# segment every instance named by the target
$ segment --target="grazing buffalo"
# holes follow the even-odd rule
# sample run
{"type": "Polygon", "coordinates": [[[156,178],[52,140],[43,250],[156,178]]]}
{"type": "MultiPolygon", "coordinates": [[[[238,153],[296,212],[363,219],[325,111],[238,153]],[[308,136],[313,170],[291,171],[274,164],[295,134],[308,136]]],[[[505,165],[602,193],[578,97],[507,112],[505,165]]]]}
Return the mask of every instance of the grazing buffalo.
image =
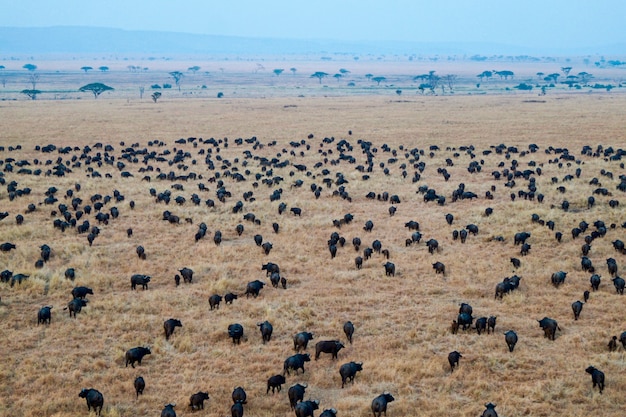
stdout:
{"type": "Polygon", "coordinates": [[[454,220],[454,216],[451,214],[449,213],[445,215],[445,218],[448,225],[452,225],[452,224],[454,220]]]}
{"type": "Polygon", "coordinates": [[[544,319],[538,320],[539,325],[544,331],[544,336],[552,340],[555,340],[556,330],[561,330],[556,320],[546,317],[542,318],[544,319]]]}
{"type": "Polygon", "coordinates": [[[238,402],[235,402],[231,407],[231,417],[243,417],[244,413],[244,409],[242,403],[238,402]]]}
{"type": "Polygon", "coordinates": [[[263,238],[262,235],[258,234],[256,234],[253,238],[256,245],[257,246],[261,246],[263,242],[263,238]]]}
{"type": "Polygon", "coordinates": [[[361,362],[350,362],[348,363],[342,364],[339,370],[340,375],[342,380],[342,388],[344,388],[346,381],[353,382],[357,372],[362,371],[362,367],[363,363],[361,362]]]}
{"type": "Polygon", "coordinates": [[[288,396],[291,408],[294,409],[296,405],[299,401],[303,401],[304,396],[306,388],[307,388],[307,384],[302,384],[298,383],[291,386],[288,391],[288,396]]]}
{"type": "Polygon", "coordinates": [[[386,276],[395,276],[395,264],[394,264],[391,262],[385,262],[387,263],[383,264],[385,271],[386,276]]]}
{"type": "Polygon", "coordinates": [[[135,274],[131,276],[131,290],[135,290],[137,285],[141,285],[143,290],[147,290],[148,288],[148,283],[150,282],[151,278],[151,277],[146,275],[140,274],[135,274]]]}
{"type": "Polygon", "coordinates": [[[8,242],[6,242],[1,244],[0,245],[0,251],[4,252],[8,252],[12,250],[12,249],[16,249],[16,245],[12,243],[8,242]]]}
{"type": "Polygon", "coordinates": [[[247,299],[251,294],[255,299],[259,294],[260,290],[262,289],[265,284],[265,283],[259,280],[255,280],[248,283],[247,285],[245,294],[247,299]]]}
{"type": "Polygon", "coordinates": [[[551,277],[551,281],[554,286],[558,288],[560,285],[564,283],[567,274],[568,273],[563,271],[559,271],[554,273],[553,273],[551,277]]]}
{"type": "Polygon", "coordinates": [[[510,260],[514,268],[516,268],[516,269],[521,267],[521,261],[519,259],[511,257],[510,260]]]}
{"type": "Polygon", "coordinates": [[[466,230],[470,233],[472,233],[475,237],[479,232],[479,227],[474,224],[470,224],[466,226],[466,230]]]}
{"type": "Polygon", "coordinates": [[[518,340],[518,337],[515,331],[511,330],[509,330],[504,334],[505,336],[505,341],[508,347],[510,352],[514,352],[513,351],[518,340]]]}
{"type": "Polygon", "coordinates": [[[319,360],[320,353],[330,353],[333,359],[337,359],[338,352],[345,347],[340,341],[336,340],[329,340],[325,341],[321,341],[316,344],[316,349],[315,360],[319,360]]]}
{"type": "Polygon", "coordinates": [[[295,411],[296,417],[314,417],[314,410],[317,410],[319,407],[319,400],[308,400],[306,401],[302,401],[296,404],[294,409],[295,411]]]}
{"type": "Polygon", "coordinates": [[[210,296],[208,300],[210,305],[210,310],[217,309],[219,309],[219,305],[222,300],[222,296],[221,296],[217,294],[214,294],[210,296]]]}
{"type": "Polygon", "coordinates": [[[343,330],[350,344],[352,344],[352,339],[354,332],[354,326],[352,322],[350,321],[346,321],[343,326],[343,330]]]}
{"type": "Polygon", "coordinates": [[[495,328],[496,324],[497,316],[490,316],[487,321],[487,333],[489,334],[490,331],[494,333],[495,333],[495,328]]]}
{"type": "Polygon", "coordinates": [[[453,372],[455,366],[457,366],[458,368],[460,358],[462,358],[462,356],[458,351],[454,351],[449,353],[448,357],[448,361],[450,365],[451,369],[451,372],[453,372]]]}
{"type": "Polygon", "coordinates": [[[224,298],[225,304],[232,304],[233,300],[237,299],[239,297],[235,294],[231,293],[228,293],[224,295],[224,298]]]}
{"type": "Polygon", "coordinates": [[[605,376],[603,372],[592,366],[590,366],[585,369],[585,372],[589,373],[592,377],[592,384],[593,382],[592,388],[595,388],[597,384],[600,394],[603,392],[605,384],[605,376]]]}
{"type": "Polygon", "coordinates": [[[306,350],[309,341],[313,339],[314,338],[314,334],[309,332],[300,332],[300,333],[295,334],[293,339],[294,343],[294,348],[297,353],[300,349],[305,350],[306,350]]]}
{"type": "Polygon", "coordinates": [[[270,322],[266,320],[266,321],[258,323],[257,322],[257,326],[261,329],[260,330],[262,337],[263,343],[269,342],[271,338],[273,330],[273,326],[270,322]]]}
{"type": "Polygon", "coordinates": [[[482,414],[481,417],[498,417],[498,415],[496,411],[495,410],[496,405],[492,403],[488,403],[484,405],[486,409],[485,409],[482,414]]]}
{"type": "Polygon", "coordinates": [[[176,404],[172,403],[168,403],[170,404],[165,405],[161,413],[161,417],[176,417],[176,413],[174,410],[174,408],[176,404]]]}
{"type": "Polygon", "coordinates": [[[176,327],[182,327],[182,324],[180,320],[171,318],[165,321],[163,326],[166,340],[169,340],[169,337],[173,334],[176,327]]]}
{"type": "Polygon", "coordinates": [[[81,286],[72,289],[71,293],[74,298],[78,298],[83,299],[89,294],[93,295],[94,294],[92,289],[87,287],[81,286]]]}
{"type": "Polygon", "coordinates": [[[371,406],[372,411],[375,417],[380,417],[383,413],[386,417],[386,412],[388,403],[393,401],[396,399],[389,393],[385,392],[373,399],[371,406]]]}
{"type": "Polygon", "coordinates": [[[616,290],[616,293],[623,295],[626,284],[624,279],[618,276],[612,279],[614,286],[616,290]]]}
{"type": "Polygon", "coordinates": [[[179,271],[183,279],[183,282],[186,283],[190,283],[192,282],[193,274],[193,270],[192,270],[189,268],[185,267],[179,271]]]}
{"type": "Polygon", "coordinates": [[[73,300],[68,303],[67,307],[64,308],[64,310],[69,310],[69,314],[71,318],[73,313],[74,317],[75,318],[76,318],[76,314],[81,312],[82,308],[83,307],[87,306],[88,300],[85,299],[75,298],[73,300]]]}
{"type": "Polygon", "coordinates": [[[445,278],[445,265],[441,262],[437,262],[432,264],[434,271],[435,269],[436,274],[443,274],[445,278]]]}
{"type": "Polygon", "coordinates": [[[130,362],[131,367],[134,368],[134,363],[137,362],[140,366],[142,360],[145,355],[150,355],[151,353],[150,348],[144,347],[136,347],[128,350],[125,354],[125,366],[127,367],[130,362]]]}
{"type": "Polygon", "coordinates": [[[41,252],[41,259],[45,262],[46,262],[50,259],[51,253],[51,249],[48,245],[44,244],[45,245],[40,246],[41,252]]]}
{"type": "Polygon", "coordinates": [[[49,325],[51,321],[51,310],[54,306],[43,306],[38,312],[38,325],[41,324],[47,324],[49,325]]]}
{"type": "Polygon", "coordinates": [[[239,386],[234,389],[232,393],[232,399],[234,404],[240,403],[241,404],[246,404],[247,399],[247,395],[245,391],[242,387],[239,386]]]}
{"type": "Polygon", "coordinates": [[[525,243],[525,242],[529,237],[530,239],[531,234],[527,232],[519,232],[514,235],[514,244],[516,245],[525,243]]]}
{"type": "Polygon", "coordinates": [[[406,223],[405,222],[405,227],[406,227],[410,230],[414,230],[419,231],[420,227],[419,223],[416,221],[415,221],[412,220],[406,223]]]}
{"type": "Polygon", "coordinates": [[[272,243],[268,242],[265,242],[261,245],[265,255],[269,255],[270,252],[273,247],[272,243]]]}
{"type": "Polygon", "coordinates": [[[89,412],[93,406],[94,412],[98,415],[100,415],[102,410],[103,404],[104,399],[102,394],[97,390],[92,388],[88,389],[83,388],[78,396],[81,398],[85,398],[87,403],[88,410],[89,412]]]}
{"type": "Polygon", "coordinates": [[[280,392],[282,388],[282,383],[283,385],[286,381],[283,375],[278,374],[269,378],[267,382],[267,387],[266,394],[268,394],[271,388],[273,394],[275,392],[275,388],[278,392],[280,392]]]}
{"type": "Polygon", "coordinates": [[[597,291],[598,290],[601,283],[601,276],[597,275],[598,274],[593,274],[590,278],[590,283],[593,291],[597,291]]]}
{"type": "Polygon", "coordinates": [[[208,392],[199,392],[192,395],[191,395],[189,400],[190,402],[189,406],[193,410],[191,411],[204,409],[204,402],[205,400],[209,401],[209,396],[208,392]]]}
{"type": "Polygon", "coordinates": [[[145,388],[145,382],[143,378],[144,377],[138,376],[134,381],[134,386],[136,393],[136,395],[137,399],[140,394],[142,395],[145,388]]]}
{"type": "Polygon", "coordinates": [[[297,373],[298,369],[302,369],[303,373],[305,372],[304,363],[310,361],[310,354],[302,354],[298,353],[287,358],[284,362],[283,370],[283,374],[290,374],[289,370],[292,369],[297,373]]]}
{"type": "Polygon", "coordinates": [[[477,319],[475,323],[475,327],[477,331],[477,332],[479,336],[482,332],[487,330],[487,322],[488,318],[486,317],[481,317],[477,319]]]}
{"type": "Polygon", "coordinates": [[[243,336],[243,327],[241,324],[235,323],[234,324],[230,324],[228,327],[228,335],[231,339],[232,337],[233,344],[240,344],[240,341],[243,336]]]}
{"type": "Polygon", "coordinates": [[[583,306],[584,303],[580,301],[574,301],[576,302],[572,303],[572,308],[575,320],[579,320],[578,319],[582,310],[583,306]]]}

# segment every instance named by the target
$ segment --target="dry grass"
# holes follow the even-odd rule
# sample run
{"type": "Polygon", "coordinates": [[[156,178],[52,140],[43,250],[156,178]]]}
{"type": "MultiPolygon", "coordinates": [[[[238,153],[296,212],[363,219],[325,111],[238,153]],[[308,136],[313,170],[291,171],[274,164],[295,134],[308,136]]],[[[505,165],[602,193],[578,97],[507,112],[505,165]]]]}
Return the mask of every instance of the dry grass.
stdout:
{"type": "MultiPolygon", "coordinates": [[[[295,382],[308,382],[307,397],[321,399],[321,409],[335,407],[341,416],[368,416],[371,399],[386,389],[397,398],[389,407],[389,415],[476,416],[490,400],[504,416],[554,416],[623,415],[624,405],[624,351],[607,353],[608,338],[623,331],[626,308],[622,297],[615,294],[605,267],[605,258],[615,257],[622,268],[625,259],[611,248],[611,241],[624,238],[624,195],[614,189],[624,171],[619,162],[579,156],[582,145],[624,147],[623,114],[626,99],[620,95],[547,96],[544,103],[526,103],[523,96],[477,97],[421,97],[397,103],[381,97],[244,99],[163,101],[157,105],[116,100],[69,102],[5,102],[0,105],[3,147],[22,145],[22,150],[2,152],[2,158],[54,160],[58,155],[34,152],[34,145],[83,146],[101,142],[114,145],[114,155],[137,141],[142,149],[155,139],[189,152],[198,162],[187,170],[153,162],[164,172],[203,174],[203,180],[183,182],[185,190],[171,192],[189,199],[185,206],[155,204],[148,189],[171,190],[171,181],[141,182],[140,164],[126,164],[134,178],[122,179],[115,166],[100,166],[101,179],[87,177],[84,165],[65,178],[4,173],[5,179],[33,189],[31,194],[9,202],[5,186],[0,191],[1,208],[11,215],[0,222],[1,240],[15,243],[18,250],[0,254],[0,268],[32,275],[21,286],[0,285],[0,346],[4,359],[0,369],[0,415],[64,417],[86,413],[85,402],[76,396],[82,387],[97,387],[105,396],[104,416],[156,415],[166,402],[177,402],[178,415],[189,415],[188,396],[207,389],[211,397],[202,416],[228,415],[231,389],[241,384],[250,395],[246,414],[260,416],[291,415],[285,389],[295,382]],[[86,201],[94,192],[110,196],[117,188],[127,199],[116,204],[122,215],[105,226],[92,247],[72,229],[63,233],[52,228],[51,206],[40,205],[49,186],[57,186],[60,198],[76,183],[83,185],[78,195],[86,201]],[[354,343],[340,352],[336,363],[326,356],[306,364],[306,373],[288,377],[283,393],[265,396],[266,378],[281,372],[284,359],[293,353],[292,335],[305,329],[316,334],[307,351],[319,340],[343,337],[343,321],[352,319],[356,328],[354,343]],[[510,190],[490,176],[504,156],[481,152],[500,143],[525,149],[533,142],[541,148],[536,154],[512,155],[524,170],[532,159],[544,169],[536,183],[545,203],[509,199],[510,190]],[[334,145],[342,138],[352,143],[357,164],[365,163],[356,140],[370,140],[377,148],[374,173],[367,182],[348,162],[324,165],[332,174],[344,173],[352,203],[330,195],[336,187],[325,189],[317,201],[308,187],[325,176],[312,166],[322,158],[317,149],[332,150],[329,160],[339,157],[334,145]],[[229,138],[229,148],[221,146],[219,154],[250,174],[242,184],[222,178],[234,197],[211,209],[188,202],[192,193],[215,200],[216,185],[197,150],[210,147],[174,144],[176,138],[229,138]],[[569,306],[589,287],[589,275],[580,269],[580,239],[572,240],[569,231],[583,219],[590,223],[598,219],[619,225],[594,242],[590,257],[604,278],[599,292],[593,294],[576,323],[569,306]],[[306,164],[314,175],[290,174],[290,167],[273,171],[284,178],[282,202],[303,208],[303,217],[277,213],[278,202],[268,202],[272,189],[262,184],[253,190],[253,175],[261,169],[256,159],[241,167],[244,151],[306,164]],[[279,264],[290,285],[287,290],[265,287],[257,299],[242,298],[209,312],[208,296],[231,291],[242,294],[248,281],[266,278],[259,267],[269,261],[279,264]],[[393,149],[426,148],[426,168],[418,184],[402,178],[400,164],[406,161],[402,150],[387,177],[377,165],[392,156],[380,149],[385,142],[393,149]],[[499,316],[495,335],[447,331],[461,301],[473,304],[475,316],[499,316]],[[397,269],[395,278],[385,277],[380,254],[365,262],[362,270],[354,269],[355,252],[349,242],[359,235],[365,248],[378,238],[389,251],[397,269]],[[513,273],[509,257],[521,258],[522,287],[501,301],[493,299],[494,284],[513,273]],[[578,166],[548,164],[547,146],[566,147],[581,160],[582,178],[562,183],[578,166]],[[62,311],[75,284],[94,288],[89,304],[75,320],[62,311]],[[431,256],[424,245],[403,246],[410,233],[403,224],[411,219],[419,221],[424,239],[437,238],[441,250],[431,256]],[[364,369],[350,386],[340,389],[339,364],[350,361],[364,361],[364,369]],[[253,212],[263,223],[257,227],[230,212],[235,202],[252,189],[257,201],[245,203],[244,213],[253,212]],[[124,351],[138,345],[150,345],[153,353],[134,369],[124,367],[124,351]],[[402,200],[394,217],[388,217],[388,203],[365,199],[367,191],[397,193],[402,200]],[[554,342],[545,339],[535,320],[545,316],[557,318],[562,329],[554,342]],[[481,173],[468,175],[469,154],[446,151],[446,147],[475,146],[477,160],[485,160],[481,173]],[[416,190],[425,183],[449,198],[446,207],[425,203],[416,190]],[[605,372],[608,384],[603,395],[593,390],[585,368],[592,364],[605,372]],[[597,206],[587,211],[586,200],[595,187],[588,184],[596,176],[615,196],[596,196],[597,206]],[[513,243],[514,232],[531,231],[531,253],[523,258],[513,243]],[[153,276],[149,291],[130,292],[129,279],[135,272],[153,276]],[[331,259],[325,242],[335,230],[348,240],[335,259],[331,259]],[[471,223],[481,230],[464,244],[452,240],[451,231],[471,223]],[[529,220],[533,213],[554,222],[565,238],[557,245],[550,230],[529,220]],[[194,284],[175,287],[172,276],[184,265],[194,269],[194,284]],[[480,199],[451,203],[450,195],[461,181],[480,199]],[[264,346],[255,323],[268,319],[275,326],[272,341],[264,346]],[[245,339],[234,347],[225,330],[234,321],[244,325],[245,339]],[[36,311],[44,305],[54,305],[51,326],[36,326],[36,311]],[[181,217],[193,217],[193,224],[170,225],[160,219],[166,208],[181,217]],[[53,257],[41,270],[33,267],[44,242],[53,248],[53,257]],[[184,324],[165,342],[161,323],[172,316],[184,324]],[[514,328],[521,338],[514,353],[508,353],[502,332],[514,328]],[[289,155],[289,142],[304,140],[312,146],[303,157],[289,155]],[[548,283],[551,273],[561,269],[568,272],[566,284],[557,290],[548,283]],[[446,355],[454,349],[464,354],[457,372],[450,373],[446,355]],[[253,151],[250,145],[235,146],[234,139],[253,136],[268,146],[253,151]],[[258,232],[275,247],[266,257],[251,239],[258,232]],[[146,392],[136,401],[131,384],[138,374],[146,378],[146,392]],[[447,184],[437,172],[448,157],[455,160],[447,184]],[[15,214],[24,213],[29,202],[38,205],[21,226],[15,224],[15,214]],[[356,221],[337,230],[330,221],[353,213],[356,221]],[[200,222],[208,224],[207,238],[195,244],[193,236],[200,222]],[[445,279],[431,269],[435,260],[446,264],[445,279]],[[220,229],[225,240],[218,248],[211,242],[214,231],[220,229]],[[67,267],[77,268],[74,284],[62,276],[67,267]],[[550,180],[554,175],[568,191],[560,195],[550,180]],[[135,246],[144,245],[148,260],[137,260],[135,246]],[[557,207],[566,197],[574,208],[566,214],[557,207]],[[492,184],[498,187],[493,201],[483,199],[492,184]],[[371,234],[361,229],[368,218],[376,224],[371,234]],[[609,198],[622,200],[618,210],[607,207],[609,198]],[[427,149],[432,143],[442,148],[431,159],[427,149]],[[242,222],[247,230],[238,238],[234,226],[242,222]],[[212,191],[199,192],[195,182],[204,182],[212,191]],[[456,222],[448,227],[444,214],[453,213],[456,222]],[[601,168],[613,172],[613,180],[600,175],[601,168]],[[298,178],[305,180],[302,188],[289,187],[298,178]],[[272,221],[282,226],[278,235],[271,230],[272,221]],[[333,145],[322,144],[323,137],[335,137],[333,145]],[[488,205],[495,213],[489,218],[482,213],[488,205]],[[128,226],[135,231],[131,238],[125,237],[128,226]]],[[[514,193],[527,184],[519,178],[514,193]]]]}

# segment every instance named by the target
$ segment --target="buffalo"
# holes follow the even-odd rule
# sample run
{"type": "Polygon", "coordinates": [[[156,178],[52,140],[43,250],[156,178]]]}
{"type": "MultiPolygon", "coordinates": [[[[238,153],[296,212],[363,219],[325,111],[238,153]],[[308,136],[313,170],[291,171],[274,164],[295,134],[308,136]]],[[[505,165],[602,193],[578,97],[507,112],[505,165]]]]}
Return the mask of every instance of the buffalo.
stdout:
{"type": "Polygon", "coordinates": [[[16,245],[12,243],[8,242],[6,242],[1,244],[0,245],[0,251],[4,252],[8,252],[12,250],[12,249],[16,249],[16,245]]]}
{"type": "Polygon", "coordinates": [[[434,254],[434,252],[438,250],[438,241],[434,239],[429,239],[426,243],[426,245],[430,254],[434,254]]]}
{"type": "Polygon", "coordinates": [[[389,393],[385,392],[373,399],[371,406],[372,411],[375,417],[380,417],[383,413],[386,417],[386,412],[388,403],[393,401],[396,399],[389,393]]]}
{"type": "Polygon", "coordinates": [[[436,274],[440,274],[440,273],[445,276],[445,265],[441,262],[437,262],[432,264],[434,271],[435,269],[436,274]]]}
{"type": "Polygon", "coordinates": [[[449,353],[448,357],[448,361],[450,365],[451,369],[451,372],[453,372],[455,366],[457,366],[458,368],[460,358],[462,358],[462,356],[458,351],[454,351],[449,353]]]}
{"type": "Polygon", "coordinates": [[[329,409],[327,409],[322,412],[319,417],[336,417],[337,413],[337,410],[333,408],[329,409]]]}
{"type": "Polygon", "coordinates": [[[73,281],[74,280],[76,275],[75,270],[74,268],[67,268],[65,272],[64,273],[65,278],[69,279],[73,281]]]}
{"type": "Polygon", "coordinates": [[[386,276],[395,276],[395,264],[391,262],[385,262],[387,263],[383,264],[385,271],[386,276]]]}
{"type": "Polygon", "coordinates": [[[137,254],[139,259],[141,259],[145,260],[146,259],[145,248],[142,246],[140,245],[136,247],[136,252],[137,254]]]}
{"type": "Polygon", "coordinates": [[[352,339],[354,331],[354,326],[352,322],[350,321],[346,321],[343,326],[343,330],[350,344],[352,344],[352,339]]]}
{"type": "Polygon", "coordinates": [[[572,308],[575,320],[578,320],[583,307],[583,305],[584,303],[580,301],[574,301],[576,302],[572,303],[572,308]]]}
{"type": "Polygon", "coordinates": [[[228,335],[231,339],[232,337],[233,344],[240,344],[240,341],[243,336],[243,331],[244,333],[243,327],[241,324],[235,323],[234,324],[230,324],[228,327],[228,335]]]}
{"type": "Polygon", "coordinates": [[[209,301],[210,309],[211,310],[215,309],[219,309],[219,305],[223,298],[219,295],[218,294],[214,294],[210,296],[208,300],[209,301]]]}
{"type": "Polygon", "coordinates": [[[176,404],[170,403],[166,405],[165,405],[161,413],[161,417],[176,417],[176,413],[174,410],[174,408],[176,404]]]}
{"type": "Polygon", "coordinates": [[[346,381],[353,382],[357,372],[362,371],[362,367],[363,363],[361,362],[353,362],[353,361],[341,365],[339,371],[342,381],[342,388],[344,388],[346,381]]]}
{"type": "Polygon", "coordinates": [[[48,325],[49,325],[51,321],[51,310],[54,306],[43,306],[38,312],[38,325],[41,324],[46,324],[46,321],[48,325]]]}
{"type": "Polygon", "coordinates": [[[272,243],[268,242],[265,242],[261,245],[265,255],[269,255],[270,252],[273,247],[272,243]]]}
{"type": "Polygon", "coordinates": [[[142,395],[145,388],[145,382],[143,378],[144,377],[138,376],[134,381],[134,386],[136,393],[136,395],[137,399],[141,393],[142,395]]]}
{"type": "Polygon", "coordinates": [[[73,300],[68,303],[67,307],[64,308],[64,310],[69,310],[69,314],[71,318],[73,313],[74,317],[75,318],[76,318],[76,314],[81,312],[82,308],[83,307],[87,306],[88,300],[85,299],[75,298],[73,300]]]}
{"type": "Polygon", "coordinates": [[[608,348],[610,352],[616,351],[617,349],[617,336],[612,336],[608,344],[608,348]]]}
{"type": "Polygon", "coordinates": [[[525,242],[529,237],[530,239],[531,234],[527,232],[519,232],[514,235],[514,244],[516,245],[525,243],[525,242]]]}
{"type": "Polygon", "coordinates": [[[295,411],[296,417],[314,417],[314,410],[317,410],[319,407],[319,400],[309,400],[305,401],[302,401],[296,404],[295,411]]]}
{"type": "Polygon", "coordinates": [[[95,389],[92,388],[88,389],[82,389],[78,396],[81,398],[85,398],[89,412],[93,406],[94,412],[98,415],[100,415],[102,410],[103,404],[104,399],[102,393],[95,389]]]}
{"type": "Polygon", "coordinates": [[[239,386],[234,389],[231,396],[234,404],[240,403],[241,404],[246,404],[247,395],[245,391],[242,387],[239,386]]]}
{"type": "Polygon", "coordinates": [[[304,396],[306,388],[307,388],[307,384],[302,384],[298,383],[291,386],[288,391],[288,396],[291,408],[294,409],[296,405],[299,401],[303,401],[304,396]]]}
{"type": "Polygon", "coordinates": [[[498,417],[498,415],[496,411],[495,410],[496,405],[492,403],[488,403],[484,405],[486,409],[485,409],[482,414],[481,417],[498,417]]]}
{"type": "Polygon", "coordinates": [[[292,369],[297,373],[298,369],[302,369],[303,373],[305,372],[304,363],[310,361],[310,354],[302,354],[298,353],[287,358],[284,362],[283,370],[283,374],[290,374],[289,370],[292,369]]]}
{"type": "Polygon", "coordinates": [[[238,402],[235,402],[231,407],[231,417],[243,417],[244,411],[244,409],[242,403],[238,402]]]}
{"type": "Polygon", "coordinates": [[[149,289],[148,288],[148,283],[150,282],[151,278],[151,277],[146,275],[140,274],[135,274],[131,276],[131,290],[135,290],[137,285],[141,285],[143,290],[149,289]]]}
{"type": "Polygon", "coordinates": [[[232,304],[233,300],[237,299],[239,297],[235,294],[231,293],[228,293],[224,295],[224,300],[226,304],[232,304]]]}
{"type": "Polygon", "coordinates": [[[257,326],[261,329],[260,330],[262,337],[263,343],[269,342],[271,338],[273,330],[273,326],[270,322],[266,320],[266,321],[258,323],[257,322],[257,326]]]}
{"type": "Polygon", "coordinates": [[[518,337],[515,331],[511,330],[509,330],[504,334],[505,336],[505,341],[508,347],[510,352],[514,352],[513,351],[518,340],[518,337]]]}
{"type": "Polygon", "coordinates": [[[190,402],[189,406],[192,410],[199,410],[204,409],[204,402],[205,400],[209,400],[209,396],[208,392],[199,392],[192,395],[191,395],[189,400],[190,402]]]}
{"type": "Polygon", "coordinates": [[[319,360],[320,353],[330,353],[333,359],[337,359],[338,352],[345,347],[340,341],[336,340],[329,340],[325,341],[321,341],[316,343],[316,347],[315,360],[319,360]]]}
{"type": "Polygon", "coordinates": [[[136,347],[130,349],[126,351],[125,356],[125,366],[127,367],[130,362],[131,367],[134,368],[134,363],[137,362],[140,366],[144,356],[152,354],[150,348],[144,347],[136,347]]]}
{"type": "Polygon", "coordinates": [[[265,283],[259,280],[255,280],[250,282],[247,285],[245,294],[247,299],[251,294],[255,299],[259,294],[260,290],[262,289],[265,284],[265,283]]]}
{"type": "Polygon", "coordinates": [[[169,337],[173,334],[176,327],[182,327],[182,324],[180,320],[171,318],[167,320],[163,324],[165,335],[166,340],[169,340],[169,337]]]}
{"type": "Polygon", "coordinates": [[[619,340],[622,344],[623,347],[626,351],[626,331],[622,333],[621,334],[619,340]]]}
{"type": "Polygon", "coordinates": [[[558,271],[558,272],[553,273],[551,277],[551,281],[554,286],[558,288],[559,286],[565,282],[565,277],[566,279],[567,272],[562,271],[558,271]]]}
{"type": "Polygon", "coordinates": [[[555,340],[556,330],[561,330],[556,320],[546,317],[542,318],[544,319],[538,320],[539,325],[544,331],[544,336],[552,340],[555,340]]]}
{"type": "Polygon", "coordinates": [[[480,333],[487,330],[487,322],[488,318],[486,317],[481,317],[477,319],[475,323],[475,327],[477,331],[478,335],[482,334],[480,333]]]}
{"type": "Polygon", "coordinates": [[[363,258],[361,256],[357,256],[355,259],[355,263],[356,269],[361,269],[363,264],[363,258]]]}
{"type": "Polygon", "coordinates": [[[598,274],[593,274],[590,278],[590,283],[593,291],[597,291],[598,290],[601,283],[601,276],[597,275],[598,274]]]}
{"type": "Polygon", "coordinates": [[[471,326],[473,322],[473,318],[471,314],[465,313],[460,313],[458,314],[456,322],[459,324],[457,325],[462,327],[462,330],[466,330],[471,326]]]}
{"type": "Polygon", "coordinates": [[[267,383],[267,387],[266,394],[268,394],[271,388],[273,394],[275,392],[275,388],[278,392],[280,392],[282,388],[282,384],[286,383],[285,377],[282,375],[278,374],[273,376],[268,379],[267,383]]]}
{"type": "Polygon", "coordinates": [[[625,280],[619,276],[612,279],[614,286],[616,290],[616,293],[623,295],[626,284],[625,280]]]}
{"type": "Polygon", "coordinates": [[[496,324],[497,316],[490,316],[487,321],[487,333],[489,334],[490,331],[494,333],[495,333],[495,328],[496,324]]]}
{"type": "Polygon", "coordinates": [[[617,275],[618,267],[615,259],[613,258],[608,258],[606,261],[609,274],[612,276],[616,276],[617,275]]]}
{"type": "Polygon", "coordinates": [[[605,384],[605,376],[603,372],[592,366],[590,366],[585,369],[585,372],[590,374],[592,377],[592,381],[593,385],[592,388],[595,388],[597,384],[599,389],[599,393],[602,394],[605,384]]]}
{"type": "Polygon", "coordinates": [[[186,283],[190,283],[192,282],[193,274],[193,270],[192,270],[189,268],[185,267],[179,271],[183,279],[183,282],[186,283]]]}
{"type": "Polygon", "coordinates": [[[87,287],[81,286],[72,289],[71,293],[74,298],[78,298],[83,299],[89,294],[93,295],[94,294],[92,289],[87,287]]]}
{"type": "Polygon", "coordinates": [[[294,348],[297,353],[300,349],[305,350],[306,350],[309,341],[313,339],[314,338],[314,334],[309,332],[300,332],[300,333],[295,334],[293,339],[294,343],[294,348]]]}

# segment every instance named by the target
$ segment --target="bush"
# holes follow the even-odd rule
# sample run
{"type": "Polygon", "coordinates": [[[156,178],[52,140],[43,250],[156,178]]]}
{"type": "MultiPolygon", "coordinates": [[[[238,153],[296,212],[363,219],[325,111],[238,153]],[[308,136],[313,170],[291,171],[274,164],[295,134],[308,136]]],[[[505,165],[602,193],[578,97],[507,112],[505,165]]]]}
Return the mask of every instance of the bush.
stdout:
{"type": "Polygon", "coordinates": [[[218,92],[217,97],[218,98],[223,98],[224,94],[222,92],[218,92]]]}
{"type": "Polygon", "coordinates": [[[166,89],[171,89],[172,85],[171,87],[171,84],[163,84],[163,88],[166,89]]]}
{"type": "Polygon", "coordinates": [[[159,84],[155,84],[150,87],[153,89],[161,89],[161,86],[159,84]]]}

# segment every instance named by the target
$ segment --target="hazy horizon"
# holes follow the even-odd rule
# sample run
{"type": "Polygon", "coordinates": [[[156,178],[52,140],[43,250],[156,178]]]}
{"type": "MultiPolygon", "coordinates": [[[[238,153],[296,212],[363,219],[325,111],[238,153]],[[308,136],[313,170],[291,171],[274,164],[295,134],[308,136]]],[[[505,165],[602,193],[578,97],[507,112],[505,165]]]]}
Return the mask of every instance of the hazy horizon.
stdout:
{"type": "Polygon", "coordinates": [[[130,31],[158,31],[208,35],[305,40],[325,39],[351,42],[382,41],[437,43],[486,43],[503,44],[521,48],[564,50],[626,44],[626,32],[621,29],[626,11],[626,2],[615,0],[599,0],[592,2],[556,0],[548,3],[534,0],[482,7],[464,0],[451,0],[439,2],[390,1],[385,4],[369,0],[346,0],[339,2],[319,0],[313,4],[304,2],[277,0],[265,6],[254,0],[236,0],[216,6],[203,1],[189,1],[172,6],[171,2],[156,0],[149,3],[127,0],[111,0],[106,3],[106,9],[97,7],[87,2],[72,0],[35,0],[17,3],[0,0],[3,12],[0,16],[0,27],[40,27],[71,26],[112,28],[130,31]]]}

